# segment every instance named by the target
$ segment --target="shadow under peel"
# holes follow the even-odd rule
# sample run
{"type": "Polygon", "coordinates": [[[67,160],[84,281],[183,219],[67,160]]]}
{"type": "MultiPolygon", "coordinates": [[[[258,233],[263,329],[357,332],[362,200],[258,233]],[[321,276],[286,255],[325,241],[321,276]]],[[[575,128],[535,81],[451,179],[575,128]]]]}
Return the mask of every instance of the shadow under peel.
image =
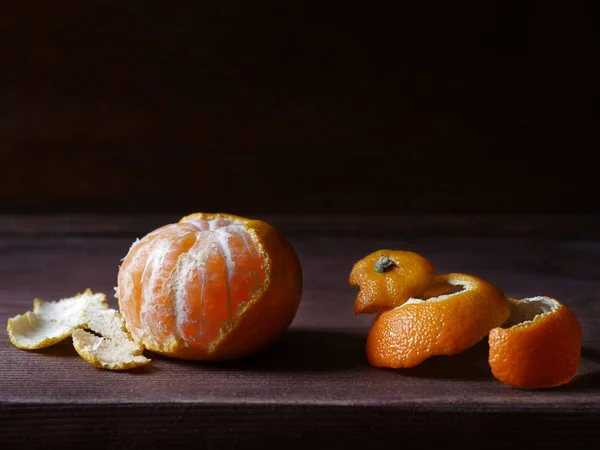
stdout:
{"type": "Polygon", "coordinates": [[[435,356],[431,357],[416,367],[403,369],[385,369],[396,372],[400,375],[410,377],[467,380],[490,380],[494,379],[488,362],[488,355],[489,351],[487,339],[484,340],[459,354],[446,356],[435,356]]]}

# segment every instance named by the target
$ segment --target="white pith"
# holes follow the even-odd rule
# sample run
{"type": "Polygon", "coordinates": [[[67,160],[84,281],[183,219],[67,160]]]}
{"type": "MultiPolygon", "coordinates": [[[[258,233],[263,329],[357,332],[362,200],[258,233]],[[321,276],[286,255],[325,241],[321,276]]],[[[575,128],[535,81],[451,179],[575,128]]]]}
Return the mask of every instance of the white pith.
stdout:
{"type": "Polygon", "coordinates": [[[472,290],[476,289],[476,285],[468,280],[468,278],[464,277],[458,278],[450,277],[445,280],[449,285],[455,286],[463,288],[456,292],[452,292],[448,294],[444,294],[426,299],[414,298],[412,297],[407,300],[403,305],[399,306],[400,308],[406,306],[410,304],[417,304],[425,302],[431,303],[434,302],[438,302],[446,300],[458,294],[462,294],[463,292],[472,290]]]}
{"type": "Polygon", "coordinates": [[[519,326],[533,322],[539,316],[550,313],[558,309],[559,305],[554,299],[544,296],[534,296],[536,297],[525,298],[520,300],[509,298],[510,314],[509,319],[502,327],[507,328],[515,326],[519,326]]]}

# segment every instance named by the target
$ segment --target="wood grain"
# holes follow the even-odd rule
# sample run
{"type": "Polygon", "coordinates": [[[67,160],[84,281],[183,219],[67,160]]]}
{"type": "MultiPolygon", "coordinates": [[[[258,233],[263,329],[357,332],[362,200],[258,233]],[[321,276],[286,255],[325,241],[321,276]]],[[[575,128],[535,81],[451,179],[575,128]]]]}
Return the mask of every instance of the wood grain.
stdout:
{"type": "MultiPolygon", "coordinates": [[[[242,362],[214,364],[184,362],[151,355],[153,362],[148,368],[124,373],[101,371],[85,363],[67,342],[44,351],[25,352],[11,346],[5,333],[0,335],[0,443],[32,448],[44,442],[88,445],[92,447],[157,448],[168,442],[187,447],[217,448],[252,447],[276,441],[287,448],[329,448],[336,443],[351,448],[427,447],[455,441],[463,448],[589,448],[600,439],[600,310],[597,295],[600,289],[600,240],[564,237],[433,235],[344,235],[331,228],[329,234],[304,232],[290,235],[304,268],[305,289],[300,309],[288,333],[272,348],[242,362]],[[383,247],[408,249],[422,253],[435,264],[439,272],[459,271],[476,274],[500,286],[508,296],[522,297],[542,294],[557,297],[569,305],[580,319],[585,333],[580,372],[572,384],[552,390],[526,391],[507,388],[490,375],[485,341],[458,356],[432,359],[417,368],[401,371],[374,369],[365,361],[364,342],[372,317],[352,315],[355,292],[346,282],[352,263],[372,250],[383,247]]],[[[117,266],[133,240],[126,236],[72,236],[64,234],[0,237],[0,318],[4,320],[29,308],[34,297],[51,300],[89,288],[110,294],[116,280],[117,266]]]]}
{"type": "Polygon", "coordinates": [[[10,431],[4,435],[6,443],[18,442],[24,448],[35,448],[45,436],[60,444],[83,445],[87,448],[163,448],[168,447],[213,449],[274,447],[279,445],[292,449],[368,448],[383,449],[400,445],[408,449],[431,449],[454,444],[459,448],[523,449],[565,449],[588,450],[596,445],[593,438],[597,433],[597,413],[589,411],[557,411],[533,414],[519,411],[502,412],[458,411],[454,408],[442,409],[396,408],[383,405],[374,407],[350,406],[288,406],[251,404],[240,407],[188,404],[133,405],[87,406],[68,405],[0,407],[0,416],[10,431]],[[33,434],[31,426],[35,422],[37,435],[33,434]]]}
{"type": "MultiPolygon", "coordinates": [[[[575,215],[571,214],[524,214],[520,215],[494,214],[431,214],[368,215],[293,215],[257,214],[250,217],[267,221],[289,235],[307,235],[384,236],[485,236],[547,238],[592,239],[600,237],[600,216],[596,214],[575,215]]],[[[181,217],[190,214],[192,210],[183,210],[173,214],[83,214],[0,214],[0,236],[8,237],[39,236],[116,236],[139,237],[160,226],[178,221],[181,217]]]]}

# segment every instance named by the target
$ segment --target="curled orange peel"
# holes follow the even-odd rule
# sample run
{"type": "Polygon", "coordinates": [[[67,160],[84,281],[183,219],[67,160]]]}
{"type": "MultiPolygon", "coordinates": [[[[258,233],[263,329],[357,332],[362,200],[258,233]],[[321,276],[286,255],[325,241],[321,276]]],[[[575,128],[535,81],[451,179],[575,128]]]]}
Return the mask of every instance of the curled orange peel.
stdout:
{"type": "Polygon", "coordinates": [[[492,329],[489,335],[489,363],[495,378],[509,386],[529,389],[554,387],[568,383],[575,377],[579,366],[582,342],[582,329],[578,320],[571,310],[563,302],[543,295],[519,300],[509,297],[510,317],[503,326],[492,329]]]}
{"type": "Polygon", "coordinates": [[[411,298],[396,308],[381,311],[376,318],[369,332],[366,351],[369,363],[375,367],[407,368],[417,366],[430,357],[438,355],[451,355],[460,353],[482,340],[492,329],[501,325],[509,316],[509,304],[503,293],[491,283],[475,276],[458,273],[437,276],[429,293],[437,296],[418,298],[411,298]],[[457,288],[463,288],[456,292],[444,293],[457,288]]]}
{"type": "Polygon", "coordinates": [[[415,252],[383,249],[368,255],[354,264],[349,277],[350,285],[359,287],[359,291],[355,301],[354,310],[355,314],[370,314],[385,309],[393,308],[401,305],[411,297],[420,296],[431,283],[435,276],[435,267],[425,258],[415,252]]]}

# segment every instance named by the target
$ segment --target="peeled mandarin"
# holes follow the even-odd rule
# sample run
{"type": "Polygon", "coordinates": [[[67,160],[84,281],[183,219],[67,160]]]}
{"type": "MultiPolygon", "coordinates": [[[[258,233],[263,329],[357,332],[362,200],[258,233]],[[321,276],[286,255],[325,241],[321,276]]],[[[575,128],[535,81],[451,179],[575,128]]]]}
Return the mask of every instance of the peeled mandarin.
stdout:
{"type": "Polygon", "coordinates": [[[149,350],[172,357],[195,360],[225,360],[246,357],[273,343],[285,332],[296,314],[302,291],[302,273],[300,263],[292,246],[275,228],[265,222],[231,215],[197,213],[155,230],[133,244],[119,269],[117,293],[120,308],[131,334],[149,350]]]}

